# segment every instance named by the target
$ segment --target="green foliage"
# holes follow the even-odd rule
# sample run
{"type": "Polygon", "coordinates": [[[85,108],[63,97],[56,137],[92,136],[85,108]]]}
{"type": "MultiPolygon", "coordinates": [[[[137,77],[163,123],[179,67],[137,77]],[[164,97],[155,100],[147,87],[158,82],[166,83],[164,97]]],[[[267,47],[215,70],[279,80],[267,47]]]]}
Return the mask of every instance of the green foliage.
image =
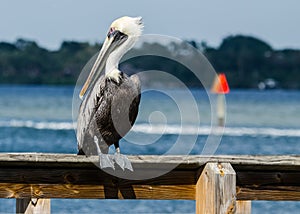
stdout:
{"type": "MultiPolygon", "coordinates": [[[[226,37],[218,48],[209,47],[206,42],[187,41],[190,45],[202,51],[206,56],[214,67],[217,72],[225,72],[227,76],[229,83],[232,88],[256,88],[258,83],[266,79],[271,78],[279,83],[279,87],[286,88],[295,88],[300,89],[300,50],[273,50],[271,46],[264,42],[253,37],[239,35],[226,37]]],[[[75,84],[81,70],[90,58],[100,50],[101,45],[72,41],[64,41],[59,49],[55,51],[50,51],[40,47],[33,41],[23,39],[19,39],[13,44],[4,42],[0,42],[0,83],[19,84],[75,84]]],[[[121,69],[130,74],[146,70],[158,70],[167,72],[182,80],[186,85],[194,87],[202,86],[201,84],[189,70],[179,63],[163,57],[151,56],[139,57],[127,61],[121,64],[121,69]]],[[[144,43],[140,48],[135,50],[137,54],[142,53],[144,48],[150,52],[153,50],[162,54],[181,56],[186,61],[198,60],[191,49],[186,43],[172,43],[165,45],[157,43],[144,43]]],[[[153,76],[148,77],[146,75],[147,83],[156,83],[173,86],[171,80],[163,80],[153,76]]]]}
{"type": "Polygon", "coordinates": [[[262,41],[252,37],[238,35],[240,36],[232,36],[225,38],[219,48],[216,49],[212,48],[206,48],[204,52],[217,71],[226,73],[230,86],[236,88],[236,87],[243,88],[255,88],[259,82],[269,78],[274,79],[279,85],[279,87],[286,88],[300,88],[300,50],[283,50],[277,51],[272,49],[270,45],[262,41]]]}
{"type": "Polygon", "coordinates": [[[85,64],[99,49],[99,45],[91,45],[87,43],[80,43],[72,41],[67,41],[63,42],[59,50],[55,51],[49,51],[40,47],[33,41],[19,39],[14,44],[4,43],[0,43],[0,83],[19,84],[74,84],[82,68],[85,64]]]}

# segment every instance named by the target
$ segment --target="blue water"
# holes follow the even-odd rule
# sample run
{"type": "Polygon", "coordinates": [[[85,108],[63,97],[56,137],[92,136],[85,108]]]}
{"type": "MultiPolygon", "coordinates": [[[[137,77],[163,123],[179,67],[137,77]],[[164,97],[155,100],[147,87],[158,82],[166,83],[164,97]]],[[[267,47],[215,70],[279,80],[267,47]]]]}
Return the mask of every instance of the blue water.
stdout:
{"type": "MultiPolygon", "coordinates": [[[[40,152],[63,153],[76,153],[77,149],[75,132],[73,128],[75,124],[72,119],[72,105],[73,87],[25,86],[0,86],[0,152],[40,152]]],[[[234,90],[226,97],[227,107],[227,121],[223,136],[215,149],[215,154],[300,154],[300,91],[276,91],[234,90]]],[[[194,100],[183,91],[179,90],[163,90],[164,94],[157,91],[147,91],[142,94],[139,116],[133,129],[121,142],[122,152],[128,154],[168,154],[171,147],[177,144],[177,149],[172,150],[174,154],[180,154],[184,151],[182,142],[192,142],[189,154],[200,154],[211,131],[212,119],[209,98],[204,90],[192,90],[194,100]],[[197,106],[197,113],[193,108],[197,106]]],[[[84,200],[52,199],[51,204],[52,213],[115,213],[195,213],[195,201],[149,201],[139,200],[135,201],[91,200],[84,200]]],[[[293,213],[300,208],[300,202],[270,202],[260,201],[252,203],[253,213],[279,213],[293,213]]],[[[14,199],[0,199],[0,213],[15,213],[14,199]]]]}

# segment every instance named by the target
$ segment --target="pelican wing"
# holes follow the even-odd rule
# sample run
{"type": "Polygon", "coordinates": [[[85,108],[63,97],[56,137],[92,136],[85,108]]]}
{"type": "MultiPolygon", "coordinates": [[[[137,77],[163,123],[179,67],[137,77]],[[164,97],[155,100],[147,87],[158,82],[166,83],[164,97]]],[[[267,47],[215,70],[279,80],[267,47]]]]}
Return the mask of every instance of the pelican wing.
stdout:
{"type": "Polygon", "coordinates": [[[92,130],[96,127],[95,115],[97,110],[97,105],[98,107],[101,103],[103,98],[100,94],[104,87],[101,83],[105,82],[101,79],[106,78],[102,75],[97,82],[95,84],[92,90],[91,89],[82,102],[79,111],[77,123],[77,135],[78,149],[84,148],[83,147],[83,143],[85,139],[86,134],[92,130]]]}
{"type": "Polygon", "coordinates": [[[77,129],[78,149],[88,150],[89,152],[84,151],[85,154],[97,154],[95,148],[94,149],[95,144],[93,141],[94,136],[97,136],[102,151],[106,151],[110,145],[118,142],[120,138],[124,136],[131,128],[137,117],[140,100],[141,87],[139,79],[137,75],[133,75],[129,78],[125,73],[121,84],[119,85],[111,81],[106,81],[104,76],[101,76],[99,81],[96,83],[94,87],[83,101],[79,112],[77,129]]]}

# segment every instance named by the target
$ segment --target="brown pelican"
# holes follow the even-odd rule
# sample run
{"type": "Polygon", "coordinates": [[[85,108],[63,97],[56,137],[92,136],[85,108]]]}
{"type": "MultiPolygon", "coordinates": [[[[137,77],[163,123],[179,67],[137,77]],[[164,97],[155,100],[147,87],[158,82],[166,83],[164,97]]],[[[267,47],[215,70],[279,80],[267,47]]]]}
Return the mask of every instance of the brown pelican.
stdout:
{"type": "Polygon", "coordinates": [[[118,69],[118,65],[121,58],[127,51],[131,49],[141,34],[143,26],[141,17],[131,18],[133,17],[123,17],[114,21],[110,27],[106,38],[88,77],[79,95],[82,101],[79,111],[77,125],[78,154],[93,155],[100,155],[100,168],[110,167],[114,168],[114,161],[123,169],[125,168],[132,170],[131,164],[125,155],[120,154],[119,140],[130,130],[137,117],[140,98],[141,88],[139,79],[137,75],[133,75],[129,77],[118,69]],[[115,147],[115,156],[107,155],[109,148],[113,144],[115,147]],[[105,71],[104,75],[100,75],[103,69],[105,71]]]}

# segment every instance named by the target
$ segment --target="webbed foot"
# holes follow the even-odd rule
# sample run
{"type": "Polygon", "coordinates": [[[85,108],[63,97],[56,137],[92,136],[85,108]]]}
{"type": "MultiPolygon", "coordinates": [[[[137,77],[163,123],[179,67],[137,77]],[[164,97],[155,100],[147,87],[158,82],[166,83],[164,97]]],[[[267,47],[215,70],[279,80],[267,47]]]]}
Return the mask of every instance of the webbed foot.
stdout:
{"type": "Polygon", "coordinates": [[[119,165],[122,170],[129,169],[127,170],[133,171],[133,168],[131,163],[127,157],[126,155],[120,154],[120,149],[118,148],[117,147],[116,152],[114,156],[114,159],[117,165],[119,165]]]}
{"type": "Polygon", "coordinates": [[[106,168],[111,168],[115,169],[113,159],[111,156],[112,155],[106,154],[99,154],[99,158],[100,166],[101,169],[106,168]]]}
{"type": "Polygon", "coordinates": [[[111,156],[112,155],[107,154],[103,154],[100,149],[98,142],[98,139],[95,135],[94,138],[94,142],[96,145],[97,151],[99,158],[99,164],[101,169],[106,168],[111,168],[115,169],[113,159],[111,156]]]}

